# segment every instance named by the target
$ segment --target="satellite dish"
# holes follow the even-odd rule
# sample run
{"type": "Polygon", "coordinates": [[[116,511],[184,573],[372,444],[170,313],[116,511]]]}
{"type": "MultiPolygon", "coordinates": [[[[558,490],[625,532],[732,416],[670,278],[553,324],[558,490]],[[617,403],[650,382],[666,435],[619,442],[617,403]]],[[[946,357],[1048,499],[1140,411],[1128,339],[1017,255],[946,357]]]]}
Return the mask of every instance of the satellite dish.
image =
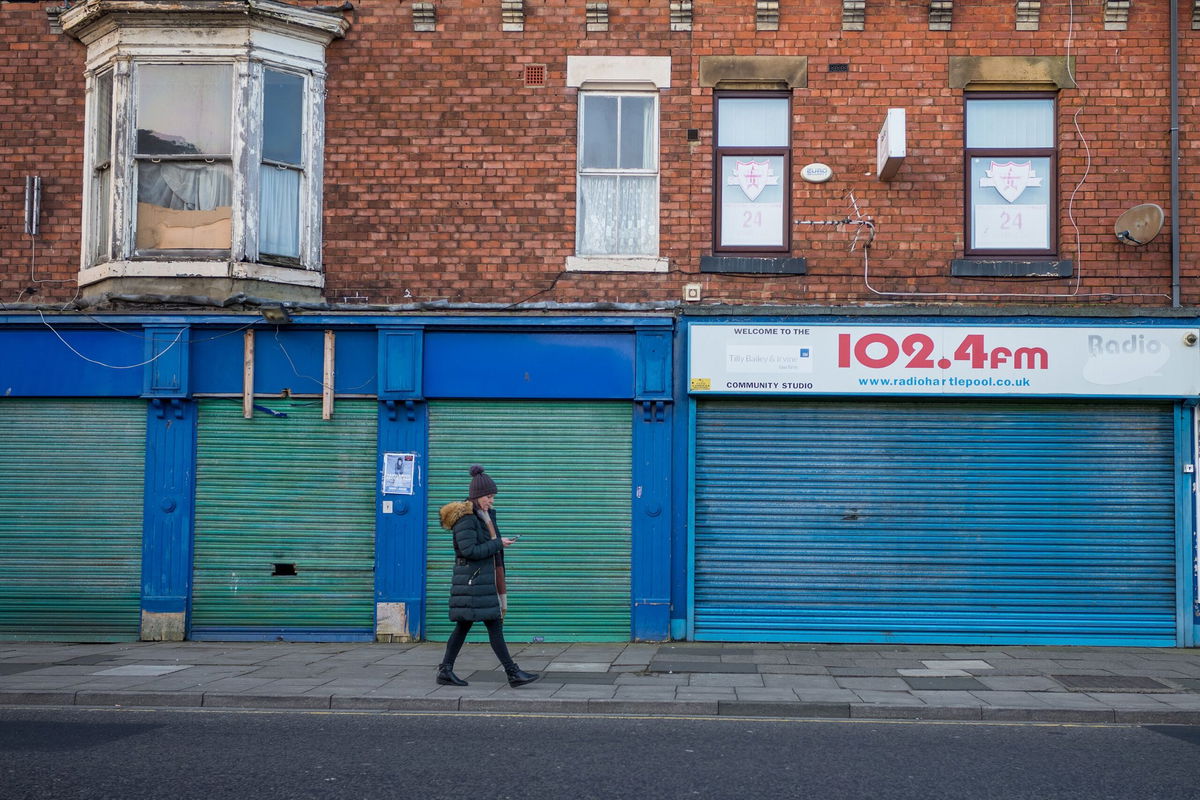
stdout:
{"type": "Polygon", "coordinates": [[[1138,205],[1124,212],[1115,222],[1114,231],[1118,239],[1124,243],[1139,246],[1147,244],[1159,233],[1164,223],[1165,216],[1162,208],[1156,204],[1147,203],[1138,205]]]}

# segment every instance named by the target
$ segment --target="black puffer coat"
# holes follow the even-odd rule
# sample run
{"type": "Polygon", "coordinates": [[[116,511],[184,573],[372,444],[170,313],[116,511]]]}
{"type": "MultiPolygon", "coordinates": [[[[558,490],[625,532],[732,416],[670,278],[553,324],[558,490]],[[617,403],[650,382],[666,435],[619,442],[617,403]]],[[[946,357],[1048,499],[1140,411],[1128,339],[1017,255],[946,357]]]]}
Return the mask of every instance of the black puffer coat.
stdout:
{"type": "Polygon", "coordinates": [[[497,528],[497,537],[492,539],[486,527],[476,514],[470,501],[449,503],[440,509],[441,526],[452,532],[456,557],[451,586],[448,618],[452,621],[482,621],[501,618],[501,608],[496,585],[496,565],[503,566],[503,550],[494,510],[490,511],[493,526],[497,528]]]}

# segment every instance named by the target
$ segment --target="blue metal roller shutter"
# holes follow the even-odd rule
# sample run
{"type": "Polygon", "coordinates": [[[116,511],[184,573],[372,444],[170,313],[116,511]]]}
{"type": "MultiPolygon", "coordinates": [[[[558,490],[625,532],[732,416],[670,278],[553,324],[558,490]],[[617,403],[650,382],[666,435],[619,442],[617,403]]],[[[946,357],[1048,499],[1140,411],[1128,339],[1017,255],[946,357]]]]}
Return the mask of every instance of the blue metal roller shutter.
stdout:
{"type": "Polygon", "coordinates": [[[1175,645],[1175,516],[1172,409],[1169,405],[994,401],[962,402],[929,400],[916,402],[703,402],[697,409],[695,510],[694,633],[696,639],[732,640],[1175,645]]]}

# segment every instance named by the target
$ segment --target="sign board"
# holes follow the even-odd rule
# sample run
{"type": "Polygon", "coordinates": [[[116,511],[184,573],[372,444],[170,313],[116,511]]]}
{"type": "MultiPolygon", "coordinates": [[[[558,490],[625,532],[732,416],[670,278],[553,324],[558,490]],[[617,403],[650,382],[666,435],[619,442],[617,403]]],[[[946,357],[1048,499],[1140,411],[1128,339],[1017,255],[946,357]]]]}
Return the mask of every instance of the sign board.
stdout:
{"type": "Polygon", "coordinates": [[[696,324],[689,328],[689,384],[692,394],[882,394],[958,396],[997,395],[1160,397],[1194,397],[1200,394],[1200,348],[1188,335],[1200,335],[1195,327],[1089,327],[866,325],[853,326],[757,323],[738,325],[696,324]]]}
{"type": "Polygon", "coordinates": [[[722,157],[723,183],[721,194],[721,210],[720,245],[725,246],[752,247],[781,247],[786,240],[785,199],[781,177],[787,173],[784,156],[763,156],[761,160],[753,157],[727,157],[722,157]]]}
{"type": "Polygon", "coordinates": [[[974,248],[995,249],[1050,249],[1050,207],[1044,204],[1008,205],[977,203],[973,210],[972,244],[974,248]]]}
{"type": "Polygon", "coordinates": [[[806,181],[812,183],[822,183],[831,179],[833,174],[832,168],[825,164],[817,162],[813,162],[803,167],[801,171],[801,177],[806,181]]]}
{"type": "Polygon", "coordinates": [[[893,108],[888,110],[885,120],[877,137],[877,175],[880,180],[889,180],[894,176],[901,166],[906,155],[906,113],[904,108],[893,108]]]}

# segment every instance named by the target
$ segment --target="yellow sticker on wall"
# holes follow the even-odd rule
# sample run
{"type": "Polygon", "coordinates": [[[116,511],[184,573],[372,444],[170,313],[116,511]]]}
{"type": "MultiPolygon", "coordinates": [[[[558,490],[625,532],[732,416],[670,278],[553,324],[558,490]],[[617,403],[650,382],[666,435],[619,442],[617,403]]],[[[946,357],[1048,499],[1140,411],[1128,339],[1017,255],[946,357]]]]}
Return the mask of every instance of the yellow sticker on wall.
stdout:
{"type": "Polygon", "coordinates": [[[711,379],[707,378],[692,378],[690,382],[690,387],[692,391],[702,391],[711,390],[711,379]]]}

